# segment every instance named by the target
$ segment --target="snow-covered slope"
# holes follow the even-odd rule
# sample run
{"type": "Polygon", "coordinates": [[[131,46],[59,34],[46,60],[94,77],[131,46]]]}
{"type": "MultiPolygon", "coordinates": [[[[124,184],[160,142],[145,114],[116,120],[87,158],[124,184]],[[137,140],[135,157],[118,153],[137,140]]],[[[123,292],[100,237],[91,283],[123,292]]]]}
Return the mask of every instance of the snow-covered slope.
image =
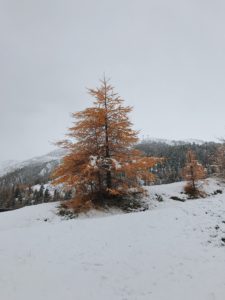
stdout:
{"type": "MultiPolygon", "coordinates": [[[[199,200],[191,200],[184,202],[174,201],[169,198],[174,195],[179,195],[182,188],[182,182],[170,185],[154,186],[149,189],[152,199],[156,194],[163,196],[164,201],[148,200],[151,205],[152,209],[144,212],[125,214],[109,215],[102,213],[100,218],[95,213],[86,217],[66,221],[55,215],[57,203],[38,205],[0,214],[0,283],[1,299],[8,300],[59,300],[63,299],[72,300],[76,299],[83,300],[171,300],[214,300],[224,300],[225,290],[225,248],[222,240],[225,236],[225,198],[223,194],[213,196],[199,200]]],[[[208,192],[213,193],[215,189],[225,189],[210,180],[207,186],[208,192]]]]}
{"type": "Polygon", "coordinates": [[[61,149],[57,149],[45,155],[26,160],[21,162],[12,160],[10,161],[6,161],[0,162],[0,176],[2,176],[17,169],[20,169],[27,166],[33,166],[53,161],[60,161],[60,160],[65,154],[66,153],[65,150],[61,149]]]}
{"type": "Polygon", "coordinates": [[[14,160],[10,160],[6,161],[0,161],[0,176],[1,176],[14,170],[15,167],[18,163],[19,165],[19,162],[14,160]]]}

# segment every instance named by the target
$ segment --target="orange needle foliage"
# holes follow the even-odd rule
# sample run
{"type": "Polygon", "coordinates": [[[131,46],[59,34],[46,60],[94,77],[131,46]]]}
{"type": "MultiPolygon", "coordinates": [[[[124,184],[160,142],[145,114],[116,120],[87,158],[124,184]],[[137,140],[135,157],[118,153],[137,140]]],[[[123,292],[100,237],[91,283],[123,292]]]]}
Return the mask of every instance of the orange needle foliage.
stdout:
{"type": "Polygon", "coordinates": [[[225,145],[224,143],[218,147],[216,153],[214,155],[213,160],[213,164],[212,166],[214,170],[216,176],[223,179],[225,178],[225,145]]]}
{"type": "Polygon", "coordinates": [[[88,201],[93,204],[97,203],[102,205],[107,203],[108,199],[126,197],[135,193],[142,193],[141,181],[153,181],[154,177],[150,170],[155,164],[162,161],[162,159],[150,157],[145,157],[142,152],[133,149],[134,144],[138,142],[137,131],[132,130],[132,124],[129,119],[128,115],[133,109],[129,106],[123,106],[123,99],[115,92],[113,87],[104,78],[101,82],[101,87],[94,89],[89,89],[89,93],[94,99],[93,106],[82,111],[72,114],[75,120],[73,125],[69,130],[68,139],[59,143],[60,146],[67,149],[68,153],[53,175],[55,185],[62,183],[66,186],[73,187],[76,191],[75,202],[84,203],[88,201]]]}
{"type": "Polygon", "coordinates": [[[186,160],[186,164],[184,168],[183,169],[183,178],[187,181],[187,185],[185,187],[185,191],[192,196],[197,196],[198,192],[199,193],[198,189],[196,185],[198,180],[202,179],[206,177],[206,172],[204,167],[197,161],[195,153],[191,150],[190,149],[187,153],[186,160]]]}

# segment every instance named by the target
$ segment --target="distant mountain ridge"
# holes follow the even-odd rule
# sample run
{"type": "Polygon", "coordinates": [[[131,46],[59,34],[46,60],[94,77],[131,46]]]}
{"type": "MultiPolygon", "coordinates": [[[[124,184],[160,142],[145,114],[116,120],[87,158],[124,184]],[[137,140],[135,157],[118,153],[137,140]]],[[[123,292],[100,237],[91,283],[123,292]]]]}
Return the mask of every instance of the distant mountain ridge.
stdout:
{"type": "Polygon", "coordinates": [[[11,172],[13,169],[19,162],[15,160],[9,160],[5,161],[1,161],[0,164],[0,176],[2,176],[7,173],[11,172]]]}
{"type": "Polygon", "coordinates": [[[174,146],[175,145],[184,145],[189,144],[204,145],[202,144],[206,143],[208,142],[203,140],[197,139],[193,139],[193,138],[182,140],[173,140],[160,138],[148,137],[144,137],[141,142],[142,143],[149,143],[153,142],[158,143],[163,143],[165,144],[174,146]]]}
{"type": "MultiPolygon", "coordinates": [[[[71,195],[71,191],[64,192],[60,190],[50,188],[52,179],[52,174],[54,170],[58,165],[67,152],[61,149],[57,149],[47,154],[20,162],[11,161],[5,162],[1,164],[0,177],[0,208],[11,208],[51,201],[56,201],[64,199],[70,199],[71,195]]],[[[219,144],[214,142],[205,142],[193,139],[184,141],[172,141],[161,139],[145,139],[135,146],[135,148],[141,150],[148,156],[161,157],[165,158],[163,164],[158,164],[150,171],[156,175],[155,184],[159,184],[176,182],[182,180],[182,169],[185,164],[187,151],[191,149],[195,152],[198,160],[206,169],[209,177],[213,172],[211,160],[215,153],[219,144]]]]}
{"type": "MultiPolygon", "coordinates": [[[[39,156],[23,161],[10,160],[6,161],[0,161],[0,177],[1,177],[16,170],[21,169],[28,166],[34,166],[41,165],[41,164],[54,161],[55,163],[59,162],[66,153],[66,150],[62,149],[57,149],[50,152],[45,155],[39,156]]],[[[191,139],[179,140],[173,140],[165,139],[150,137],[143,137],[143,138],[140,143],[160,143],[169,145],[173,146],[191,144],[202,145],[209,142],[207,142],[203,140],[195,139],[189,138],[191,139]]]]}
{"type": "Polygon", "coordinates": [[[45,155],[39,156],[23,161],[19,161],[11,160],[0,162],[0,176],[3,176],[9,173],[11,173],[15,171],[16,170],[21,169],[28,166],[35,166],[43,164],[49,162],[54,161],[59,162],[66,153],[66,150],[62,149],[57,149],[50,152],[45,155]]]}
{"type": "MultiPolygon", "coordinates": [[[[189,148],[195,151],[199,160],[206,168],[210,164],[209,159],[212,154],[215,150],[218,144],[214,142],[205,142],[201,140],[191,139],[180,141],[175,141],[166,139],[152,138],[149,137],[142,140],[135,148],[142,150],[147,155],[151,156],[166,157],[167,159],[165,162],[163,167],[155,171],[157,174],[158,182],[165,183],[177,181],[181,180],[179,173],[185,162],[186,153],[189,148]]],[[[10,187],[18,185],[27,185],[31,186],[37,184],[45,184],[51,180],[51,175],[53,171],[59,164],[61,160],[66,154],[66,150],[62,149],[57,149],[44,155],[40,156],[20,162],[16,161],[7,161],[0,164],[0,187],[10,187]]]]}

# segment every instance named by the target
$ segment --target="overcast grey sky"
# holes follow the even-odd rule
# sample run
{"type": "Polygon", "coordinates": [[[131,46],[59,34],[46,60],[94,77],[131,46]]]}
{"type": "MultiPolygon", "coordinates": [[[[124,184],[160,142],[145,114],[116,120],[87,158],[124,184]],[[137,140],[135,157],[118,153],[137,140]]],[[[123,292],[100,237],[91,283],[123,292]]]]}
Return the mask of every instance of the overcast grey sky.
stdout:
{"type": "Polygon", "coordinates": [[[24,159],[43,154],[55,147],[50,143],[61,138],[72,121],[70,113],[84,108],[92,104],[86,92],[86,87],[95,87],[104,72],[112,79],[112,83],[121,96],[126,100],[126,104],[134,106],[132,118],[136,129],[141,130],[143,135],[162,138],[177,139],[195,138],[209,140],[225,136],[225,0],[219,0],[65,0],[0,0],[0,142],[0,160],[11,159],[24,159]]]}

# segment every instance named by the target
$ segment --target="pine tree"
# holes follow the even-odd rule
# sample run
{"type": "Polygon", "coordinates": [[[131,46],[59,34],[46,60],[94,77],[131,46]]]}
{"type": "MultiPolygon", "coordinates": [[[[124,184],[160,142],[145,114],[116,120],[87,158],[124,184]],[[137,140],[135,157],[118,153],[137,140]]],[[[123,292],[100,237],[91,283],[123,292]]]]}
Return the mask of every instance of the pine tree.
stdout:
{"type": "Polygon", "coordinates": [[[60,199],[60,194],[59,193],[56,189],[54,190],[53,201],[59,201],[60,199]]]}
{"type": "Polygon", "coordinates": [[[64,196],[64,200],[70,200],[72,197],[72,190],[66,190],[64,196]]]}
{"type": "Polygon", "coordinates": [[[51,195],[48,189],[49,188],[46,188],[44,194],[44,202],[50,202],[51,198],[51,195]]]}
{"type": "Polygon", "coordinates": [[[105,78],[101,82],[100,87],[95,89],[89,89],[89,93],[94,99],[93,106],[82,111],[72,114],[75,120],[73,127],[69,128],[68,139],[58,143],[61,147],[66,148],[68,152],[60,166],[55,171],[53,175],[55,185],[63,183],[70,188],[75,188],[76,194],[74,201],[72,202],[75,208],[77,202],[82,207],[95,204],[106,205],[113,199],[119,200],[137,193],[144,193],[141,184],[141,180],[148,181],[153,181],[154,177],[150,170],[161,159],[150,157],[145,157],[141,151],[133,148],[134,144],[138,141],[138,132],[133,130],[128,115],[132,110],[132,107],[123,105],[124,100],[117,94],[105,78]]]}
{"type": "Polygon", "coordinates": [[[185,187],[185,192],[191,196],[195,197],[200,195],[200,192],[197,185],[198,180],[205,178],[206,174],[205,168],[197,161],[195,153],[191,150],[190,149],[187,153],[186,158],[186,163],[182,173],[183,177],[187,182],[186,186],[185,187]]]}
{"type": "Polygon", "coordinates": [[[43,184],[41,184],[40,188],[37,194],[36,203],[43,203],[44,201],[44,191],[45,189],[43,184]]]}

